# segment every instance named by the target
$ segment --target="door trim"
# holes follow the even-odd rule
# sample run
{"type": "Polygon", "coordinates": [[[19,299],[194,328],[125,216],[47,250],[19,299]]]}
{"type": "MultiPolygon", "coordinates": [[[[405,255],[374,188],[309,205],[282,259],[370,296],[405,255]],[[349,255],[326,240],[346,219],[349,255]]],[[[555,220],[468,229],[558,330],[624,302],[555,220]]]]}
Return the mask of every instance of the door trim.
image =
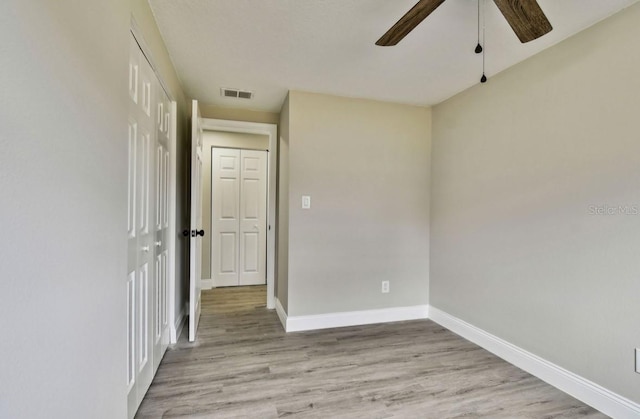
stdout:
{"type": "Polygon", "coordinates": [[[130,21],[130,31],[138,44],[143,54],[146,58],[150,65],[153,71],[156,75],[161,86],[169,98],[170,101],[175,101],[174,96],[170,92],[160,72],[155,59],[148,44],[142,34],[143,33],[139,25],[132,14],[130,21]]]}
{"type": "Polygon", "coordinates": [[[177,178],[178,174],[177,163],[177,105],[176,101],[172,100],[171,105],[170,125],[171,129],[169,135],[169,150],[170,154],[169,163],[169,216],[168,239],[168,281],[168,316],[170,335],[170,344],[176,344],[179,336],[184,318],[176,319],[176,263],[177,251],[176,247],[177,237],[177,178]]]}
{"type": "Polygon", "coordinates": [[[267,170],[267,222],[268,226],[267,233],[267,298],[266,307],[269,309],[275,309],[275,243],[276,221],[276,178],[277,156],[277,124],[272,124],[214,119],[202,118],[203,130],[265,135],[269,137],[268,159],[267,170]]]}

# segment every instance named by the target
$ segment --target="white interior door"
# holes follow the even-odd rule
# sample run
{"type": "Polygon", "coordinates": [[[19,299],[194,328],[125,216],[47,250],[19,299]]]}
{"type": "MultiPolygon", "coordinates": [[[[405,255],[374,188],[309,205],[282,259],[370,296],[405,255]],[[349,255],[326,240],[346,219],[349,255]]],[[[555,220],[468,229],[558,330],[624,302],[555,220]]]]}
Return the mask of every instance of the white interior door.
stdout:
{"type": "Polygon", "coordinates": [[[239,285],[257,285],[266,283],[266,239],[267,225],[266,221],[267,165],[267,151],[241,150],[240,217],[239,229],[240,233],[239,260],[239,285]]]}
{"type": "Polygon", "coordinates": [[[155,103],[156,116],[155,121],[157,143],[155,151],[155,198],[154,230],[155,234],[154,243],[154,256],[155,260],[154,279],[153,330],[153,359],[154,371],[157,369],[166,350],[170,339],[168,307],[169,271],[169,248],[168,244],[169,238],[169,190],[170,186],[169,177],[170,144],[171,124],[171,104],[167,95],[159,83],[155,86],[157,93],[155,103]]]}
{"type": "Polygon", "coordinates": [[[176,238],[174,234],[170,234],[171,226],[175,226],[170,209],[172,205],[170,170],[171,159],[175,154],[175,106],[169,99],[154,71],[132,36],[130,41],[128,167],[128,217],[127,336],[127,354],[128,416],[133,417],[146,393],[169,343],[170,335],[169,292],[172,251],[169,241],[176,238]]]}
{"type": "Polygon", "coordinates": [[[216,287],[238,285],[239,218],[240,212],[239,197],[240,185],[240,149],[212,148],[212,247],[212,279],[216,287]]]}
{"type": "Polygon", "coordinates": [[[193,99],[192,106],[192,136],[191,140],[192,144],[191,161],[191,209],[190,232],[190,267],[189,322],[189,341],[195,341],[201,309],[201,284],[200,286],[202,257],[201,252],[201,241],[204,234],[202,226],[201,184],[202,168],[202,123],[197,101],[193,99]]]}
{"type": "Polygon", "coordinates": [[[153,378],[153,324],[152,320],[154,295],[155,290],[153,281],[155,270],[153,244],[155,232],[151,217],[155,209],[154,163],[156,136],[154,121],[154,103],[156,92],[154,88],[157,80],[150,66],[132,36],[130,46],[129,91],[130,95],[128,149],[128,265],[127,288],[128,303],[127,310],[127,365],[128,407],[129,417],[134,415],[153,378]]]}
{"type": "Polygon", "coordinates": [[[212,252],[212,278],[215,287],[264,284],[266,280],[266,232],[267,152],[262,151],[231,149],[213,147],[212,152],[212,252]]]}

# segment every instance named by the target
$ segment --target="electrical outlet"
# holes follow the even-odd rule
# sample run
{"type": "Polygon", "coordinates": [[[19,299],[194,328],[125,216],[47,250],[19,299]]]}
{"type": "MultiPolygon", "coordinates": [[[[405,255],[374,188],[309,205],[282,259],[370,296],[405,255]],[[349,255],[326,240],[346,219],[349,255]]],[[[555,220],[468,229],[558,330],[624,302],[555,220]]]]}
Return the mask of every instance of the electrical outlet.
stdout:
{"type": "Polygon", "coordinates": [[[636,373],[640,373],[640,348],[635,348],[635,371],[636,373]]]}
{"type": "Polygon", "coordinates": [[[382,285],[381,290],[382,293],[389,293],[390,289],[390,285],[389,281],[382,281],[382,285]]]}

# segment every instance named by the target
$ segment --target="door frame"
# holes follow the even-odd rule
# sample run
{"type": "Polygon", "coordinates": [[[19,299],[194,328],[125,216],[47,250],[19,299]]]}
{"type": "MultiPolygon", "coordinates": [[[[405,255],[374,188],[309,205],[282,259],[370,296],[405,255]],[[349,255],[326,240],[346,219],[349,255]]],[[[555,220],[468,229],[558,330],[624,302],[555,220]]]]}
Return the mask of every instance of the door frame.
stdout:
{"type": "Polygon", "coordinates": [[[215,131],[267,135],[269,138],[267,172],[267,253],[267,276],[266,280],[267,284],[267,296],[266,307],[269,309],[275,309],[275,259],[276,207],[276,185],[277,151],[277,124],[272,124],[238,121],[204,118],[202,120],[204,131],[215,131]]]}

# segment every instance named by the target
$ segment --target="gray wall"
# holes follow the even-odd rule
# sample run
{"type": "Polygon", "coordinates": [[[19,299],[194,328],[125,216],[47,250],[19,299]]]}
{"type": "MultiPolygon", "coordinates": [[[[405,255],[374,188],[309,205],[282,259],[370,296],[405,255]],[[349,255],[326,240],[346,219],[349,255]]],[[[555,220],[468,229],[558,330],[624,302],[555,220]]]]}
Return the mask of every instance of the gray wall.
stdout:
{"type": "MultiPolygon", "coordinates": [[[[179,154],[184,156],[185,100],[146,0],[82,1],[31,1],[7,0],[0,2],[0,160],[0,218],[3,228],[0,250],[0,328],[5,334],[0,353],[0,418],[126,418],[126,188],[129,32],[132,13],[147,41],[160,71],[179,107],[178,130],[180,141],[179,154]]],[[[184,166],[179,169],[179,218],[185,214],[184,166]]],[[[178,294],[178,307],[184,306],[184,294],[178,294]]],[[[178,261],[177,270],[185,267],[178,261]]]]}
{"type": "Polygon", "coordinates": [[[398,307],[427,304],[429,273],[429,195],[431,110],[427,108],[291,91],[289,95],[288,177],[289,181],[288,282],[288,314],[293,316],[398,307]],[[311,195],[311,210],[301,210],[301,195],[311,195]],[[381,294],[381,280],[390,280],[391,293],[381,294]]]}
{"type": "Polygon", "coordinates": [[[277,260],[276,269],[276,297],[286,312],[288,309],[288,277],[289,229],[289,132],[290,116],[289,95],[287,95],[280,114],[278,150],[278,171],[277,175],[278,179],[277,198],[277,231],[276,246],[277,250],[276,255],[277,260]]]}
{"type": "Polygon", "coordinates": [[[0,357],[0,418],[121,418],[126,416],[126,286],[126,187],[127,181],[126,122],[128,117],[127,78],[130,12],[127,0],[69,2],[5,0],[0,3],[0,171],[0,218],[3,228],[0,244],[0,329],[3,333],[0,357]]]}
{"type": "Polygon", "coordinates": [[[634,373],[633,349],[640,346],[640,258],[640,215],[593,215],[594,206],[640,206],[640,47],[640,5],[635,5],[598,25],[510,69],[434,108],[431,238],[431,304],[466,321],[639,403],[640,375],[634,373]]]}
{"type": "Polygon", "coordinates": [[[202,241],[202,268],[201,279],[211,279],[211,248],[212,244],[211,213],[211,153],[213,147],[226,147],[268,150],[269,146],[269,136],[265,135],[241,133],[212,131],[205,131],[203,135],[202,185],[202,222],[205,233],[205,237],[202,241]]]}

